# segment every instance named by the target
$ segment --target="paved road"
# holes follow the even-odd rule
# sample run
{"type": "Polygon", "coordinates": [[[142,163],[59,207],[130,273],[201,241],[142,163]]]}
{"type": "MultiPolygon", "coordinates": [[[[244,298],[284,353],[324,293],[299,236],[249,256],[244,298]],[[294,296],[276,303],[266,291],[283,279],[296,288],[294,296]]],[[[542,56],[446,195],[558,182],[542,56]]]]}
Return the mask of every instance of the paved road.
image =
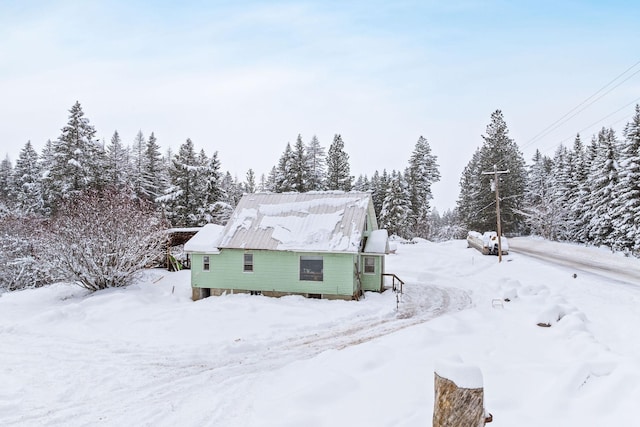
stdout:
{"type": "Polygon", "coordinates": [[[627,284],[632,285],[640,286],[640,259],[635,265],[630,262],[622,263],[624,258],[605,253],[598,259],[590,258],[586,258],[568,249],[567,245],[544,241],[539,242],[524,238],[511,238],[509,242],[510,251],[527,255],[558,265],[569,267],[577,271],[596,275],[627,284]]]}

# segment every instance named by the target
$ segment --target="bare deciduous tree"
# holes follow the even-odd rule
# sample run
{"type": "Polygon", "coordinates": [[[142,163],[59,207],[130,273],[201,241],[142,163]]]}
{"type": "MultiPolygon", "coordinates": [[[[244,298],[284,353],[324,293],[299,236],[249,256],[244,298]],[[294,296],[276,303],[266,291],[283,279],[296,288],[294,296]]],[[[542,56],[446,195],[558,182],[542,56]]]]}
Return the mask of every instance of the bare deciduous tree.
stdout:
{"type": "Polygon", "coordinates": [[[37,242],[39,230],[42,229],[45,219],[34,215],[18,216],[20,215],[6,216],[0,215],[0,289],[5,289],[10,291],[25,288],[42,286],[47,280],[46,273],[41,264],[37,261],[35,252],[39,246],[37,242]]]}
{"type": "Polygon", "coordinates": [[[47,266],[51,276],[61,280],[71,281],[91,291],[114,287],[121,287],[129,285],[141,269],[157,260],[162,254],[163,245],[166,240],[166,224],[152,204],[136,198],[132,194],[114,189],[100,191],[86,191],[78,196],[64,201],[51,220],[40,258],[47,266]]]}

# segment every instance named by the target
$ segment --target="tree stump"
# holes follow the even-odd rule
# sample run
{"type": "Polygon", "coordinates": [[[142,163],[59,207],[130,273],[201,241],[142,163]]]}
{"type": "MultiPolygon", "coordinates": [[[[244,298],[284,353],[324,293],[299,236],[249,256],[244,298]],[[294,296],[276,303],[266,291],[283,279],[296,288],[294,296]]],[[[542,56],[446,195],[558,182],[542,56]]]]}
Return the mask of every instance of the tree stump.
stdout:
{"type": "Polygon", "coordinates": [[[482,376],[478,368],[459,365],[445,364],[437,367],[435,374],[435,394],[433,418],[433,427],[477,427],[484,426],[486,421],[483,397],[482,376]]]}

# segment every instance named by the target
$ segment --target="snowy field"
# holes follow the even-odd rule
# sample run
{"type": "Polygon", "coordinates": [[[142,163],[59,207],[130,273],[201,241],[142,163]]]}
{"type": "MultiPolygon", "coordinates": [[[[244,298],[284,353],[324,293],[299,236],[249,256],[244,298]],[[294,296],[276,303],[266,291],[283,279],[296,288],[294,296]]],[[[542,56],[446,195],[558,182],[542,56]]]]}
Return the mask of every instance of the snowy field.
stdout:
{"type": "MultiPolygon", "coordinates": [[[[0,295],[0,426],[404,426],[430,426],[433,408],[434,365],[457,359],[482,369],[486,409],[493,414],[493,426],[636,426],[640,387],[640,285],[589,273],[512,253],[499,264],[496,257],[481,255],[461,240],[437,244],[426,242],[398,246],[397,254],[387,256],[387,270],[406,281],[403,298],[396,312],[396,297],[390,290],[382,294],[368,293],[364,301],[352,302],[237,295],[190,301],[189,272],[148,271],[141,284],[89,294],[80,288],[64,284],[0,295]]],[[[554,244],[554,250],[586,259],[611,257],[620,268],[640,270],[640,263],[593,249],[554,244]]]]}

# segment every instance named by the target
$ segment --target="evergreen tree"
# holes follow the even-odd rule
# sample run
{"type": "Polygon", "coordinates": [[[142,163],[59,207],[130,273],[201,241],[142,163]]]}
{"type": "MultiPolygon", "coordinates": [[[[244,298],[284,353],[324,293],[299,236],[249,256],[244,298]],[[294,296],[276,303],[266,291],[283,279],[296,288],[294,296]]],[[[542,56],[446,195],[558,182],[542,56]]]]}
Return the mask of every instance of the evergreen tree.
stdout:
{"type": "Polygon", "coordinates": [[[495,201],[495,190],[494,175],[482,175],[483,172],[493,171],[495,166],[499,170],[509,170],[508,174],[498,174],[498,182],[501,200],[501,209],[502,229],[504,233],[523,231],[524,225],[523,205],[524,193],[526,182],[526,171],[524,159],[516,144],[508,135],[508,129],[500,109],[491,114],[491,122],[487,127],[486,135],[483,135],[484,142],[474,163],[470,163],[463,173],[461,184],[470,188],[461,187],[461,196],[458,201],[458,206],[461,217],[467,227],[477,231],[495,230],[496,226],[495,201]],[[481,174],[474,177],[470,174],[481,174]]]}
{"type": "Polygon", "coordinates": [[[344,143],[340,135],[336,134],[328,152],[327,161],[327,189],[332,190],[351,191],[353,178],[350,174],[349,156],[344,150],[344,143]]]}
{"type": "Polygon", "coordinates": [[[223,176],[221,185],[223,193],[226,195],[225,200],[232,208],[235,207],[241,198],[243,193],[243,189],[241,184],[236,177],[235,179],[228,171],[223,176]]]}
{"type": "Polygon", "coordinates": [[[294,153],[289,142],[287,144],[285,150],[280,158],[276,169],[275,184],[275,192],[279,193],[296,191],[295,182],[294,164],[295,162],[294,153]]]}
{"type": "Polygon", "coordinates": [[[314,135],[306,148],[307,156],[307,161],[308,181],[307,186],[309,191],[320,191],[325,189],[326,173],[326,156],[324,147],[321,146],[319,141],[315,135],[314,135]]]}
{"type": "Polygon", "coordinates": [[[198,174],[199,166],[197,156],[191,139],[187,139],[180,147],[177,154],[173,157],[169,171],[171,181],[171,185],[167,191],[167,195],[160,200],[166,202],[167,216],[173,226],[180,226],[187,227],[200,225],[198,215],[198,210],[200,203],[198,191],[198,174]]]}
{"type": "Polygon", "coordinates": [[[620,180],[618,199],[613,213],[614,217],[614,227],[617,231],[618,239],[616,243],[616,248],[636,254],[640,254],[640,105],[636,105],[634,115],[629,123],[624,127],[625,144],[622,154],[620,180]]]}
{"type": "Polygon", "coordinates": [[[393,171],[383,203],[380,215],[380,221],[381,227],[387,229],[390,234],[405,237],[408,231],[411,211],[410,196],[407,184],[404,178],[400,172],[393,171]]]}
{"type": "Polygon", "coordinates": [[[603,129],[598,133],[594,160],[591,165],[590,181],[590,191],[591,195],[586,207],[591,213],[588,227],[590,243],[597,245],[615,245],[616,232],[614,225],[615,218],[613,214],[615,210],[614,204],[617,197],[617,187],[619,183],[617,141],[613,129],[603,129]]]}
{"type": "Polygon", "coordinates": [[[246,179],[244,185],[244,192],[249,193],[255,193],[257,188],[256,185],[255,175],[254,171],[251,168],[247,171],[246,175],[246,179]]]}
{"type": "Polygon", "coordinates": [[[598,150],[598,142],[595,134],[591,140],[590,144],[586,147],[584,155],[584,165],[583,163],[584,172],[589,178],[580,182],[578,197],[574,206],[572,206],[572,217],[574,218],[573,229],[575,241],[582,243],[586,243],[590,242],[590,224],[594,214],[592,210],[591,177],[590,179],[592,165],[594,164],[598,150]]]}
{"type": "Polygon", "coordinates": [[[546,174],[541,181],[545,187],[542,196],[546,198],[547,226],[547,235],[543,237],[555,240],[566,240],[570,238],[571,232],[570,226],[571,222],[571,205],[570,201],[571,193],[576,190],[572,180],[575,173],[574,169],[575,165],[573,156],[571,151],[561,144],[556,151],[552,161],[545,156],[543,162],[544,162],[543,173],[546,174]]]}
{"type": "Polygon", "coordinates": [[[277,188],[278,170],[274,165],[265,180],[264,178],[261,191],[272,192],[277,192],[277,188]]]}
{"type": "Polygon", "coordinates": [[[87,163],[89,171],[89,188],[100,190],[103,190],[107,184],[107,153],[106,153],[104,140],[100,142],[96,140],[96,141],[88,146],[89,160],[87,163]]]}
{"type": "Polygon", "coordinates": [[[437,162],[437,157],[431,153],[431,149],[426,139],[421,135],[416,144],[413,152],[409,160],[409,166],[405,175],[409,188],[411,208],[411,212],[409,220],[411,230],[413,235],[425,238],[429,237],[429,220],[430,206],[429,201],[433,198],[431,188],[432,185],[440,180],[440,175],[437,162]]]}
{"type": "Polygon", "coordinates": [[[547,238],[555,238],[557,233],[556,229],[557,227],[556,204],[554,200],[553,175],[552,171],[553,166],[563,162],[561,159],[567,151],[563,146],[556,154],[554,163],[548,156],[543,156],[537,149],[533,158],[533,163],[529,169],[527,184],[525,192],[525,220],[530,229],[530,232],[547,238]]]}
{"type": "Polygon", "coordinates": [[[10,196],[12,188],[14,187],[13,182],[13,166],[8,154],[4,158],[0,163],[0,201],[6,205],[9,203],[10,196]]]}
{"type": "Polygon", "coordinates": [[[100,174],[99,165],[102,160],[98,146],[95,140],[95,130],[84,115],[80,103],[76,102],[69,111],[69,120],[66,126],[62,128],[62,132],[58,139],[52,143],[52,164],[48,175],[51,194],[55,199],[81,193],[84,190],[98,185],[95,181],[100,174]]]}
{"type": "Polygon", "coordinates": [[[205,178],[206,186],[205,191],[207,200],[207,204],[211,205],[221,200],[226,196],[221,186],[222,177],[221,166],[217,151],[215,151],[208,163],[206,171],[206,180],[205,178]]]}
{"type": "Polygon", "coordinates": [[[38,161],[38,154],[33,148],[29,140],[19,154],[14,171],[13,184],[14,184],[13,197],[19,211],[23,214],[28,214],[41,213],[43,209],[42,188],[40,178],[40,165],[38,161]]]}
{"type": "Polygon", "coordinates": [[[39,158],[40,179],[41,185],[41,191],[43,202],[43,214],[48,216],[51,213],[55,199],[55,194],[53,191],[53,183],[51,177],[51,169],[54,163],[53,144],[51,140],[47,140],[39,158]]]}
{"type": "Polygon", "coordinates": [[[584,207],[581,203],[588,195],[587,180],[588,182],[588,170],[585,149],[579,134],[577,134],[572,149],[569,154],[570,171],[571,175],[567,184],[566,205],[568,218],[567,219],[565,240],[580,241],[579,235],[580,235],[584,213],[583,211],[584,207]]]}
{"type": "Polygon", "coordinates": [[[147,140],[144,155],[144,160],[142,163],[143,170],[142,174],[141,191],[143,197],[150,201],[155,201],[164,194],[168,186],[168,170],[160,152],[160,149],[153,131],[147,140]]]}
{"type": "Polygon", "coordinates": [[[377,170],[376,170],[373,175],[370,182],[370,189],[372,193],[372,199],[375,211],[378,218],[380,217],[384,200],[386,196],[389,185],[389,177],[387,172],[385,168],[381,176],[377,170]]]}
{"type": "Polygon", "coordinates": [[[446,241],[454,239],[462,239],[466,237],[466,233],[464,228],[461,223],[456,209],[452,210],[447,210],[442,214],[437,231],[437,239],[440,241],[446,241]]]}
{"type": "MultiPolygon", "coordinates": [[[[267,178],[265,174],[263,173],[262,173],[257,187],[257,191],[260,192],[267,192],[267,178]]],[[[272,168],[275,169],[275,168],[276,167],[272,168]]]]}
{"type": "Polygon", "coordinates": [[[307,155],[305,146],[300,135],[298,135],[291,159],[291,173],[293,190],[300,193],[306,192],[308,189],[309,176],[307,155]]]}
{"type": "Polygon", "coordinates": [[[208,223],[224,224],[228,218],[228,210],[226,201],[227,195],[223,187],[222,179],[221,164],[216,150],[211,158],[207,161],[201,181],[205,184],[204,193],[204,209],[203,222],[208,223]]]}
{"type": "Polygon", "coordinates": [[[138,197],[143,198],[146,196],[145,191],[145,184],[144,180],[145,168],[145,160],[146,140],[141,130],[139,130],[134,139],[132,150],[131,179],[130,179],[132,188],[138,197]]]}
{"type": "Polygon", "coordinates": [[[371,189],[369,180],[367,176],[363,174],[359,175],[354,184],[353,190],[363,192],[370,191],[370,188],[371,189]]]}
{"type": "Polygon", "coordinates": [[[484,226],[481,221],[484,219],[484,211],[493,205],[480,207],[477,200],[482,188],[480,161],[481,150],[478,148],[474,153],[471,159],[464,169],[460,181],[460,191],[457,203],[457,210],[462,226],[469,230],[477,231],[482,230],[484,226]]]}
{"type": "Polygon", "coordinates": [[[122,144],[119,134],[116,129],[106,150],[107,164],[107,184],[116,188],[121,189],[127,186],[129,182],[129,178],[128,174],[129,170],[127,149],[122,144]]]}

